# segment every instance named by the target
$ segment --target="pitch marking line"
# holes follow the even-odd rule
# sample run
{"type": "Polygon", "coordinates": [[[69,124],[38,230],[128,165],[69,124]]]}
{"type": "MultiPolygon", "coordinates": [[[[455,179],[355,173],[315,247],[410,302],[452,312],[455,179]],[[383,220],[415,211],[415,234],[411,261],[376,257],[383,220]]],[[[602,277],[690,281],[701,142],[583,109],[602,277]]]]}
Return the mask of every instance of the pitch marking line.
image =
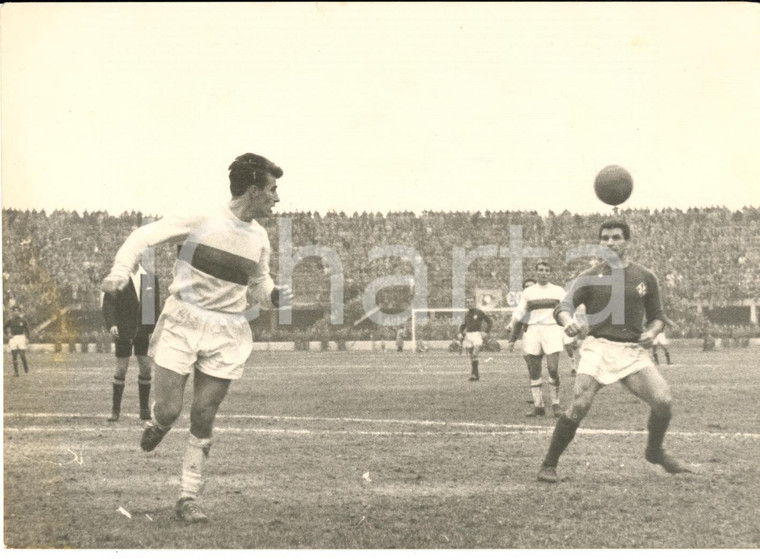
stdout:
{"type": "MultiPolygon", "coordinates": [[[[346,431],[295,429],[282,429],[242,427],[218,427],[214,429],[221,432],[235,432],[325,434],[405,435],[429,434],[434,435],[489,435],[529,433],[540,433],[553,430],[553,425],[504,424],[463,422],[450,422],[426,420],[347,418],[282,416],[272,416],[245,414],[222,414],[217,418],[226,419],[241,419],[271,421],[335,422],[346,423],[393,424],[461,428],[500,429],[503,431],[444,431],[424,432],[386,431],[346,431]]],[[[101,432],[117,430],[134,430],[133,428],[109,426],[97,427],[48,427],[44,426],[10,427],[4,426],[4,432],[69,432],[73,430],[79,432],[101,432]]],[[[760,439],[760,433],[677,432],[669,430],[668,435],[686,437],[739,438],[760,439]]],[[[4,418],[59,418],[104,419],[106,415],[35,413],[5,413],[4,418]]],[[[647,435],[647,430],[623,430],[578,428],[579,433],[599,435],[647,435]]],[[[137,417],[126,413],[124,417],[137,417]]]]}

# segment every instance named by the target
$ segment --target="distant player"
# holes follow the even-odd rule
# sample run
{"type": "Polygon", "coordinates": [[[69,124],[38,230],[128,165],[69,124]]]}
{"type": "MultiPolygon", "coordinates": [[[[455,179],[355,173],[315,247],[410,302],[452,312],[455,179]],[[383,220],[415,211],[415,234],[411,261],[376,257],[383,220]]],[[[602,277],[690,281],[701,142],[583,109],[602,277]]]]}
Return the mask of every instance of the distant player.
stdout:
{"type": "Polygon", "coordinates": [[[467,311],[463,323],[460,327],[460,338],[462,343],[462,347],[466,350],[470,358],[471,364],[471,375],[468,380],[473,381],[479,381],[479,354],[483,345],[483,334],[488,335],[493,325],[493,320],[484,312],[476,307],[474,297],[467,297],[466,300],[467,311]]]}
{"type": "Polygon", "coordinates": [[[669,342],[663,330],[655,338],[652,347],[652,354],[654,362],[659,365],[658,349],[662,350],[665,356],[667,365],[672,365],[671,359],[668,348],[669,342]]]}
{"type": "Polygon", "coordinates": [[[508,346],[509,350],[513,351],[516,339],[515,334],[518,329],[518,323],[522,322],[529,327],[524,335],[523,348],[529,372],[534,408],[525,416],[530,417],[542,416],[546,415],[542,389],[542,362],[545,355],[546,359],[553,413],[558,418],[561,414],[559,391],[560,384],[559,371],[559,356],[564,347],[562,330],[557,324],[552,313],[565,294],[562,287],[548,282],[552,269],[547,261],[539,261],[535,267],[537,283],[525,289],[511,320],[509,328],[512,332],[508,346]]]}
{"type": "Polygon", "coordinates": [[[645,457],[648,462],[661,465],[667,472],[675,474],[688,471],[664,451],[662,445],[671,417],[671,397],[669,387],[649,357],[648,351],[657,335],[663,330],[666,319],[663,310],[658,281],[651,271],[627,259],[626,253],[630,235],[630,228],[624,221],[612,220],[603,223],[599,230],[599,243],[610,251],[605,261],[583,272],[575,281],[569,293],[555,310],[554,315],[569,336],[577,336],[582,330],[572,316],[579,305],[585,305],[589,331],[581,349],[581,358],[575,383],[572,406],[557,420],[549,448],[538,473],[538,481],[554,483],[558,481],[556,469],[560,457],[574,437],[579,424],[588,412],[596,394],[602,387],[617,382],[624,384],[628,390],[649,404],[648,435],[645,457]]]}
{"type": "Polygon", "coordinates": [[[14,306],[12,310],[13,316],[4,325],[4,331],[9,340],[8,346],[11,351],[14,371],[14,376],[19,376],[18,367],[18,358],[20,357],[25,373],[29,372],[28,364],[26,358],[26,352],[29,336],[29,330],[27,322],[23,317],[19,306],[14,306]]]}
{"type": "Polygon", "coordinates": [[[403,352],[406,333],[404,326],[400,326],[396,331],[396,342],[397,352],[403,352]]]}
{"type": "MultiPolygon", "coordinates": [[[[509,322],[507,329],[510,334],[510,338],[508,342],[508,348],[511,353],[514,349],[514,345],[520,338],[528,328],[525,319],[521,321],[509,322]]],[[[536,284],[536,280],[532,278],[525,278],[522,285],[524,291],[528,287],[536,284]]],[[[528,403],[533,404],[534,400],[531,392],[530,397],[527,401],[528,403]]],[[[527,356],[523,356],[526,358],[526,365],[527,363],[527,356]]],[[[530,374],[529,376],[529,386],[530,384],[530,374]]]]}
{"type": "MultiPolygon", "coordinates": [[[[565,350],[571,362],[571,369],[570,376],[573,377],[577,376],[577,370],[580,359],[580,347],[585,336],[585,328],[582,328],[581,333],[574,337],[569,336],[563,332],[563,341],[565,350]]],[[[583,306],[576,310],[576,321],[585,324],[583,306]]]]}
{"type": "Polygon", "coordinates": [[[565,350],[571,362],[571,369],[570,376],[575,377],[577,374],[577,369],[580,357],[579,348],[579,342],[578,337],[571,337],[563,333],[563,342],[565,350]]]}

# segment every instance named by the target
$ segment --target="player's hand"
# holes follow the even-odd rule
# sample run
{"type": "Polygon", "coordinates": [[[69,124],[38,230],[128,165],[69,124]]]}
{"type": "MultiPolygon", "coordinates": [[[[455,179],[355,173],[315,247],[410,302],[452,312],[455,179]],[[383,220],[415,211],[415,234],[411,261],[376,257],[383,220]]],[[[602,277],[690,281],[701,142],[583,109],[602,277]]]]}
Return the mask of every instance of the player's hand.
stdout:
{"type": "Polygon", "coordinates": [[[114,340],[118,339],[119,335],[118,331],[118,327],[115,325],[110,328],[110,333],[112,337],[114,340]]]}
{"type": "Polygon", "coordinates": [[[647,349],[651,348],[655,339],[657,334],[650,330],[646,330],[639,336],[638,342],[641,346],[647,349]]]}
{"type": "Polygon", "coordinates": [[[572,337],[576,337],[581,331],[580,327],[576,322],[571,322],[565,326],[564,331],[567,336],[572,337]]]}
{"type": "Polygon", "coordinates": [[[293,293],[289,285],[285,285],[281,286],[275,286],[272,292],[271,297],[272,302],[275,306],[279,308],[286,307],[290,307],[292,304],[293,293]]]}
{"type": "Polygon", "coordinates": [[[113,294],[124,289],[128,284],[129,280],[115,275],[111,274],[104,279],[101,284],[101,290],[106,293],[113,294]]]}

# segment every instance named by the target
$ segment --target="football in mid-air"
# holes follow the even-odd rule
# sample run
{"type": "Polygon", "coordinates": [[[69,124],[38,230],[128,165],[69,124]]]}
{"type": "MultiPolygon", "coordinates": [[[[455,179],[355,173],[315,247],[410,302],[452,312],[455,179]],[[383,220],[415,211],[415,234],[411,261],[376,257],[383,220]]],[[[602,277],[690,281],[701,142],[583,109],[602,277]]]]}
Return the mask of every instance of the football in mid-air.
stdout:
{"type": "Polygon", "coordinates": [[[610,165],[603,168],[597,175],[594,182],[594,189],[597,197],[606,204],[616,206],[626,201],[631,195],[633,188],[633,180],[629,172],[621,166],[615,165],[610,165]]]}

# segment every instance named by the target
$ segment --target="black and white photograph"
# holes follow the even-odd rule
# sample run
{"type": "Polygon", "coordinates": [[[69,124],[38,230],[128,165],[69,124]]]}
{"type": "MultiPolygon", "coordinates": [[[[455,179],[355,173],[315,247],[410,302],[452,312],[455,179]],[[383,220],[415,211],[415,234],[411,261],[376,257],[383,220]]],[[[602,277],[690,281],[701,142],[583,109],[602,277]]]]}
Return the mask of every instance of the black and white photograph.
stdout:
{"type": "Polygon", "coordinates": [[[141,557],[145,554],[346,552],[372,554],[598,551],[752,553],[760,547],[760,5],[740,2],[162,3],[7,3],[0,7],[0,73],[3,341],[3,552],[74,552],[141,557]]]}

